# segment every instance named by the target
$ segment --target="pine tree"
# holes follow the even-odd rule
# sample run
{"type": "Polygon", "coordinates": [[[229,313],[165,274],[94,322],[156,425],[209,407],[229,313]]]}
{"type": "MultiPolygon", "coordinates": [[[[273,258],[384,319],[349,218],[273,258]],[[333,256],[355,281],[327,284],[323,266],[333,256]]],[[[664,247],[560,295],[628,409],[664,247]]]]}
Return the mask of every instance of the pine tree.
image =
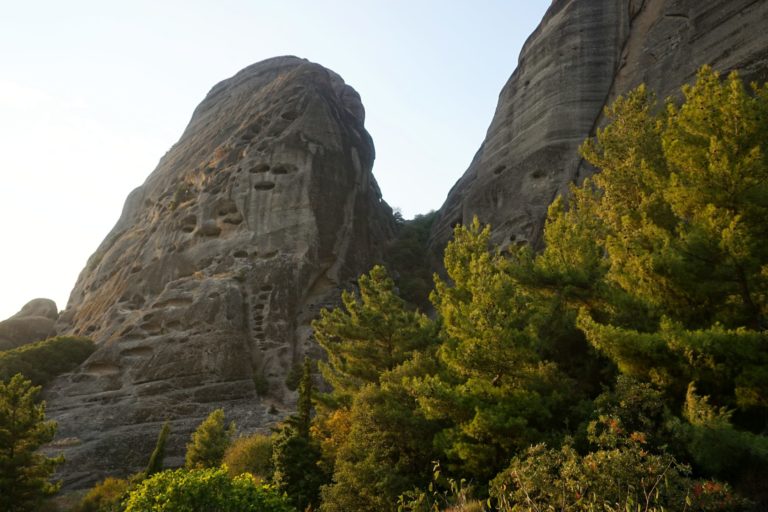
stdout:
{"type": "Polygon", "coordinates": [[[56,466],[63,462],[63,458],[49,458],[36,452],[39,447],[53,439],[57,424],[52,421],[45,421],[45,403],[36,401],[41,388],[34,386],[20,374],[16,374],[7,382],[0,381],[0,510],[11,512],[33,511],[38,510],[43,499],[55,493],[59,489],[59,484],[52,484],[49,480],[56,466]]]}
{"type": "Polygon", "coordinates": [[[384,267],[376,266],[366,275],[359,276],[359,294],[344,292],[342,296],[343,308],[322,311],[320,319],[313,322],[315,337],[328,356],[328,363],[319,362],[319,366],[324,379],[334,388],[331,393],[320,398],[325,403],[332,404],[332,408],[339,406],[349,407],[356,392],[366,383],[377,383],[381,373],[392,369],[405,360],[414,352],[434,342],[434,326],[425,315],[408,309],[405,302],[397,295],[394,283],[384,267]]]}
{"type": "Polygon", "coordinates": [[[321,457],[320,449],[316,441],[311,438],[310,433],[312,406],[312,392],[313,386],[310,359],[305,357],[302,376],[298,390],[297,413],[293,415],[274,433],[272,452],[273,474],[272,479],[277,489],[285,493],[298,510],[304,510],[310,505],[317,506],[320,488],[329,478],[319,465],[321,457]]]}
{"type": "Polygon", "coordinates": [[[516,451],[549,436],[557,436],[567,425],[569,399],[573,401],[570,381],[553,363],[542,358],[543,345],[538,326],[547,315],[540,307],[539,297],[521,284],[513,271],[519,261],[490,248],[490,230],[475,220],[469,228],[457,227],[452,241],[445,250],[445,268],[450,280],[436,279],[432,300],[441,320],[441,337],[443,341],[437,353],[442,370],[412,380],[413,391],[427,417],[450,423],[435,440],[450,461],[447,467],[475,477],[490,478],[505,466],[516,451]]]}
{"type": "Polygon", "coordinates": [[[191,442],[187,444],[185,467],[189,469],[198,469],[213,468],[220,465],[226,450],[235,431],[235,425],[232,421],[227,429],[225,425],[225,417],[223,409],[216,409],[201,423],[192,435],[191,442]]]}

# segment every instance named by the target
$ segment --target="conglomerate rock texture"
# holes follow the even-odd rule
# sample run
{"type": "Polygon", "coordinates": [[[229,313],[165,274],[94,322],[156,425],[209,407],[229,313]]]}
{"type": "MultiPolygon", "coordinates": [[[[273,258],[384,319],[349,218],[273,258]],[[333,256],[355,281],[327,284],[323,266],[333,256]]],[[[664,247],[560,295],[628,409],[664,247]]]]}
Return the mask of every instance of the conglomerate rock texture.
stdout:
{"type": "Polygon", "coordinates": [[[24,305],[20,311],[11,317],[0,322],[0,351],[12,349],[33,342],[43,340],[55,334],[55,323],[59,315],[55,302],[49,299],[39,298],[31,301],[24,305]]]}
{"type": "Polygon", "coordinates": [[[103,475],[139,469],[146,463],[163,420],[171,420],[169,464],[179,464],[190,433],[213,409],[221,407],[242,432],[267,427],[292,409],[294,397],[285,380],[306,354],[316,351],[309,324],[321,307],[337,303],[340,292],[379,259],[379,250],[393,234],[393,213],[383,200],[371,172],[375,149],[364,127],[364,112],[359,95],[337,75],[320,66],[294,57],[280,57],[253,65],[215,86],[195,111],[187,129],[142,186],[130,193],[119,221],[86,265],[57,324],[60,333],[92,337],[98,348],[77,372],[60,377],[45,391],[49,416],[59,422],[57,448],[64,448],[67,462],[61,473],[67,488],[84,487],[103,475]]]}
{"type": "Polygon", "coordinates": [[[539,26],[523,46],[517,68],[501,92],[496,111],[484,141],[466,172],[452,189],[433,226],[431,246],[437,259],[457,223],[469,223],[476,214],[482,222],[491,224],[493,242],[502,246],[527,242],[539,247],[547,207],[558,194],[566,192],[567,186],[594,171],[578,157],[577,147],[600,126],[603,108],[617,97],[644,82],[661,98],[677,94],[683,84],[692,82],[699,67],[706,63],[723,72],[737,70],[748,80],[768,81],[768,2],[761,0],[554,0],[539,26]]]}

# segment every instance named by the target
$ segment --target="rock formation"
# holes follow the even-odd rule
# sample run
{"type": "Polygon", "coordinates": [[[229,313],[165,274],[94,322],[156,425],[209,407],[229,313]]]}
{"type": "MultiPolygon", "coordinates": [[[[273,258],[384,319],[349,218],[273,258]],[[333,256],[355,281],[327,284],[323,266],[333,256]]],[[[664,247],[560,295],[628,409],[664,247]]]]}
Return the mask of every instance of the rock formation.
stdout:
{"type": "Polygon", "coordinates": [[[337,302],[340,292],[379,259],[379,248],[392,236],[393,218],[371,174],[375,148],[364,126],[364,112],[359,95],[335,73],[296,57],[281,57],[254,64],[215,86],[196,110],[182,137],[163,158],[144,184],[129,194],[120,219],[84,268],[58,323],[59,333],[91,336],[99,348],[75,373],[62,376],[46,391],[49,415],[59,422],[58,446],[65,448],[67,463],[62,472],[67,488],[84,487],[105,474],[140,469],[147,459],[163,420],[171,419],[170,464],[179,463],[191,431],[215,408],[224,407],[228,420],[235,420],[241,431],[265,428],[291,410],[293,395],[286,387],[286,378],[307,353],[316,351],[309,324],[321,307],[337,302]]]}
{"type": "Polygon", "coordinates": [[[450,192],[434,224],[431,245],[436,256],[450,237],[453,224],[470,222],[474,215],[493,226],[493,242],[503,246],[513,243],[531,243],[538,247],[548,204],[572,182],[593,172],[578,156],[577,148],[599,125],[604,107],[619,95],[644,82],[662,98],[678,93],[681,86],[693,80],[699,67],[706,63],[721,71],[739,70],[747,80],[768,81],[768,2],[749,0],[555,0],[524,46],[516,69],[500,94],[498,105],[485,139],[467,171],[450,192]]]}
{"type": "Polygon", "coordinates": [[[55,323],[59,315],[55,302],[49,299],[39,298],[29,302],[17,313],[4,321],[0,321],[0,351],[11,349],[33,342],[45,339],[55,334],[55,323]]]}

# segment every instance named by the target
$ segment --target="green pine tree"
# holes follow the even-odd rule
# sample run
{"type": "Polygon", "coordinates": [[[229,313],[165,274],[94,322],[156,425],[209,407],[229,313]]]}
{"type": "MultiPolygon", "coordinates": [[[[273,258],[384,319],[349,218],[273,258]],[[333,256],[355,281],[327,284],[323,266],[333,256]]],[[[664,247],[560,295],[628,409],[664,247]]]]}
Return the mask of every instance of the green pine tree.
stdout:
{"type": "Polygon", "coordinates": [[[192,435],[191,442],[187,444],[185,467],[189,469],[197,469],[214,468],[220,465],[226,450],[235,431],[235,425],[232,421],[229,426],[225,428],[225,417],[223,409],[216,409],[201,423],[192,435]]]}
{"type": "Polygon", "coordinates": [[[6,382],[0,380],[0,510],[11,512],[38,511],[43,499],[54,494],[60,485],[51,483],[50,479],[56,466],[62,462],[64,458],[49,458],[37,452],[38,448],[52,440],[56,429],[56,423],[52,421],[45,421],[45,403],[36,401],[41,388],[34,386],[19,373],[6,382]]]}

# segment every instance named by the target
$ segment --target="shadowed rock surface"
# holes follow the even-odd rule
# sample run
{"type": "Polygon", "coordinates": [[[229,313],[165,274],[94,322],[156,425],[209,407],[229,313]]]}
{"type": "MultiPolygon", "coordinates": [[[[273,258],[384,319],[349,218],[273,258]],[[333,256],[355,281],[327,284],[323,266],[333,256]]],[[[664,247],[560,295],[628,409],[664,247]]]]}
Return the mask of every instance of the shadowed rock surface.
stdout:
{"type": "Polygon", "coordinates": [[[19,312],[4,321],[0,321],[0,350],[9,350],[33,342],[43,340],[55,334],[55,323],[59,315],[55,302],[49,299],[39,298],[26,303],[19,312]]]}
{"type": "Polygon", "coordinates": [[[539,247],[547,207],[558,194],[566,191],[569,184],[593,172],[578,156],[577,148],[599,125],[604,107],[617,97],[644,82],[662,98],[678,93],[683,84],[692,82],[699,67],[706,63],[721,71],[739,70],[746,80],[768,80],[768,2],[750,0],[554,0],[539,26],[523,46],[517,68],[501,92],[495,114],[484,141],[466,172],[450,192],[433,226],[430,245],[437,258],[457,223],[469,223],[476,214],[481,221],[493,225],[493,242],[502,246],[527,242],[539,247]]]}
{"type": "Polygon", "coordinates": [[[197,108],[187,129],[143,185],[128,195],[121,218],[84,268],[58,323],[59,333],[89,336],[99,345],[96,352],[74,373],[61,376],[46,391],[49,416],[59,422],[57,447],[64,448],[67,462],[61,471],[67,488],[85,487],[104,475],[140,470],[148,459],[163,420],[171,420],[168,464],[180,464],[190,432],[215,408],[224,407],[228,420],[235,420],[241,431],[265,428],[291,410],[295,394],[286,388],[286,377],[305,355],[317,352],[309,324],[321,307],[337,303],[340,292],[380,258],[379,249],[392,236],[393,218],[371,174],[375,148],[364,126],[364,111],[358,94],[335,74],[318,65],[293,57],[281,57],[255,64],[215,86],[197,108]]]}

